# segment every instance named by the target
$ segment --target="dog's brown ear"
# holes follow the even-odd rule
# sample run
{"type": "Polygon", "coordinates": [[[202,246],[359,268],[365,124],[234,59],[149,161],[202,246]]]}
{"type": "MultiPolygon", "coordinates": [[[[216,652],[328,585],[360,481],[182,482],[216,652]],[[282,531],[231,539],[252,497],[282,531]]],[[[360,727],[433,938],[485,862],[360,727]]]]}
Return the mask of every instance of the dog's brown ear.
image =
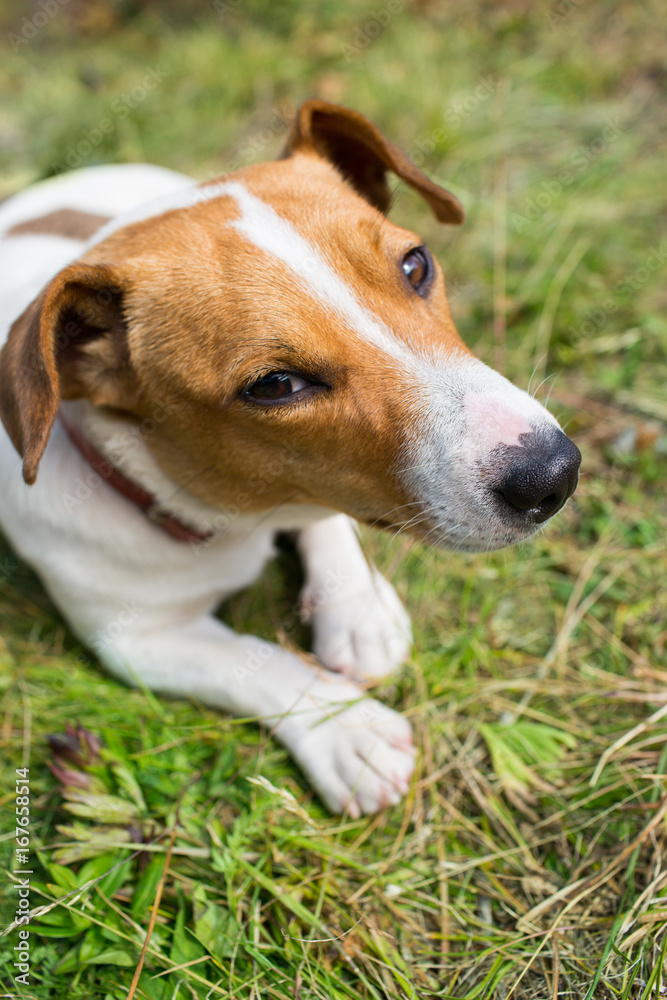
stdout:
{"type": "Polygon", "coordinates": [[[28,484],[33,483],[57,413],[60,400],[86,397],[98,405],[131,408],[136,391],[129,361],[123,305],[123,282],[112,266],[75,263],[59,273],[12,325],[6,344],[0,353],[0,416],[15,447],[23,459],[23,477],[28,484]]]}
{"type": "Polygon", "coordinates": [[[423,172],[397,147],[385,138],[375,126],[358,112],[319,100],[309,100],[300,107],[282,157],[310,148],[333,163],[363,197],[385,214],[389,208],[391,197],[386,175],[389,169],[422,195],[438,220],[445,223],[460,224],[464,219],[464,211],[458,199],[450,192],[429,180],[423,172]]]}

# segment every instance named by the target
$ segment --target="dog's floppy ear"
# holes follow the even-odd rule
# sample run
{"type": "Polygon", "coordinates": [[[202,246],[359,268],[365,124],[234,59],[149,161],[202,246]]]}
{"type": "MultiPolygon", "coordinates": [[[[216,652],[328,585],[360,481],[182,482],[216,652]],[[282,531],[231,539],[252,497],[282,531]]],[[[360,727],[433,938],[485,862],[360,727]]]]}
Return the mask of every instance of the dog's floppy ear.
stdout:
{"type": "Polygon", "coordinates": [[[386,175],[389,169],[422,195],[438,220],[445,223],[460,224],[464,219],[464,211],[458,199],[450,192],[429,180],[421,170],[397,147],[385,138],[375,126],[358,112],[319,100],[309,100],[300,107],[288,138],[283,157],[308,149],[313,150],[333,163],[363,197],[385,214],[392,199],[386,175]]]}
{"type": "Polygon", "coordinates": [[[90,398],[96,404],[130,409],[137,393],[129,361],[123,312],[123,282],[113,266],[76,263],[60,272],[12,325],[6,344],[0,353],[0,416],[15,447],[23,459],[23,476],[28,485],[33,483],[57,413],[60,399],[90,398]]]}

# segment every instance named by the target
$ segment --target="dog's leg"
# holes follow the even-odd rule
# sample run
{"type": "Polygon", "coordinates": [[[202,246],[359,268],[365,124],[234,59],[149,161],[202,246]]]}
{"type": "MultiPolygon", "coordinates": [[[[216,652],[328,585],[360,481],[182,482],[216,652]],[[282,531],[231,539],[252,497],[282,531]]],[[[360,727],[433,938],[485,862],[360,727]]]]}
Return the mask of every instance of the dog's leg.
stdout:
{"type": "Polygon", "coordinates": [[[154,625],[135,628],[107,641],[97,652],[110,670],[125,681],[178,697],[192,697],[241,717],[259,719],[272,729],[307,775],[321,799],[334,812],[348,811],[353,818],[397,802],[406,791],[415,758],[409,724],[403,717],[374,700],[366,698],[358,687],[324,670],[308,666],[296,656],[272,644],[250,636],[239,636],[212,617],[205,616],[177,626],[154,625]]]}
{"type": "Polygon", "coordinates": [[[312,623],[314,634],[314,652],[323,664],[331,670],[343,673],[357,681],[385,676],[397,668],[407,657],[412,639],[409,618],[391,584],[369,563],[361,550],[353,522],[342,514],[313,523],[300,531],[299,546],[306,574],[306,582],[301,597],[304,614],[312,623]]]}

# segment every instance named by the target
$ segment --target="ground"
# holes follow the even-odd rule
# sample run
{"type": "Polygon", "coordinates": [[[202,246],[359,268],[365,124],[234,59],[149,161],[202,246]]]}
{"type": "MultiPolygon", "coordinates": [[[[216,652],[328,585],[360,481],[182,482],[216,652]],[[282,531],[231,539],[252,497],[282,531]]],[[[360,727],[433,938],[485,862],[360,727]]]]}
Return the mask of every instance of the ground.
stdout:
{"type": "MultiPolygon", "coordinates": [[[[440,228],[414,195],[399,187],[393,217],[422,233],[445,267],[453,314],[464,338],[482,358],[546,401],[584,452],[580,489],[567,508],[540,536],[515,550],[475,557],[431,551],[405,538],[365,532],[366,550],[395,582],[413,616],[416,640],[411,662],[381,697],[410,718],[421,749],[415,781],[406,802],[371,819],[339,820],[327,816],[281,748],[255,727],[186,702],[170,702],[111,682],[73,639],[31,572],[4,545],[0,551],[0,645],[3,928],[15,918],[22,871],[31,871],[30,904],[41,911],[30,926],[30,985],[16,982],[17,927],[0,937],[0,981],[7,996],[47,998],[387,998],[640,1000],[665,995],[667,799],[666,397],[665,168],[658,141],[666,125],[667,46],[658,2],[448,3],[433,0],[270,4],[269,0],[149,3],[7,0],[0,15],[0,197],[60,170],[99,162],[150,161],[205,177],[279,153],[289,116],[302,99],[315,95],[357,107],[466,204],[463,229],[440,228]],[[15,854],[15,769],[29,766],[30,847],[24,864],[15,854]]],[[[295,609],[300,575],[288,544],[260,582],[221,611],[226,622],[290,644],[308,643],[295,609]]]]}

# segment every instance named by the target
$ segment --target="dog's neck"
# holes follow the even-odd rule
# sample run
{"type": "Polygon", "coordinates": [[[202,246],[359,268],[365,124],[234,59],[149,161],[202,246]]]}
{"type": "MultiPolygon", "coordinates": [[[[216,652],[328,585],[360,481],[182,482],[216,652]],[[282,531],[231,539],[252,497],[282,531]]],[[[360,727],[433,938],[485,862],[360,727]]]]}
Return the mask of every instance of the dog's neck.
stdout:
{"type": "MultiPolygon", "coordinates": [[[[135,487],[152,497],[151,509],[157,513],[156,524],[168,516],[182,524],[184,539],[198,545],[204,540],[224,539],[236,535],[245,536],[259,528],[266,531],[282,531],[297,530],[336,514],[337,510],[306,504],[284,504],[268,511],[242,513],[235,504],[230,508],[212,506],[197,498],[162,470],[145,443],[144,432],[137,421],[117,415],[82,400],[61,402],[61,412],[65,425],[90,444],[97,453],[135,487]],[[193,538],[186,537],[189,530],[193,538]]],[[[85,455],[85,451],[73,440],[72,445],[85,455]]]]}
{"type": "Polygon", "coordinates": [[[82,400],[61,404],[61,415],[72,442],[95,470],[114,488],[146,513],[148,517],[174,537],[193,542],[206,540],[216,533],[216,526],[220,521],[221,511],[201,501],[181,486],[160,468],[145,443],[142,428],[138,422],[112,414],[82,400]]]}

